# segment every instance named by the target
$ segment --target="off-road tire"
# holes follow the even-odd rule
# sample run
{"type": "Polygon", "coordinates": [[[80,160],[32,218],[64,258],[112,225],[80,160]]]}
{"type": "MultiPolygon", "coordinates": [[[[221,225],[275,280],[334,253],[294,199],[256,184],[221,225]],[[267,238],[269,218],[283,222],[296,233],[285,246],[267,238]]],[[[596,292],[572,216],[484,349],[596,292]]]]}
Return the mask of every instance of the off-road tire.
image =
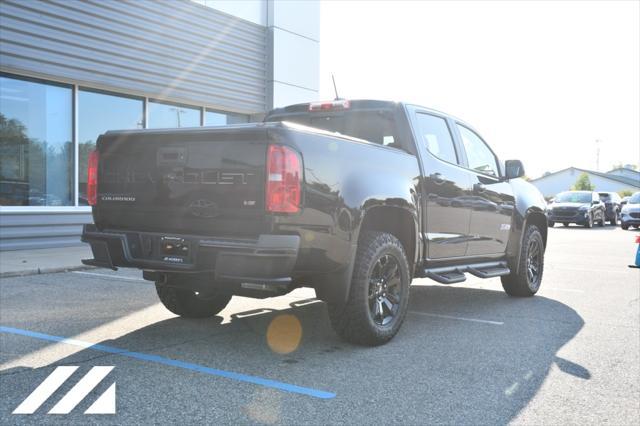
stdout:
{"type": "Polygon", "coordinates": [[[512,271],[511,274],[501,277],[502,287],[508,295],[516,297],[532,297],[539,289],[543,274],[544,264],[544,245],[541,233],[536,225],[531,224],[526,227],[524,236],[520,250],[520,259],[517,271],[512,271]],[[528,274],[528,264],[527,260],[529,257],[531,248],[533,243],[537,244],[539,251],[539,259],[538,272],[535,279],[532,283],[528,274]]]}
{"type": "Polygon", "coordinates": [[[226,294],[222,294],[210,295],[206,298],[197,294],[193,291],[188,289],[182,289],[174,287],[170,287],[157,282],[156,285],[156,291],[160,300],[165,307],[174,314],[187,318],[205,318],[214,316],[224,309],[232,298],[232,295],[226,294]]]}
{"type": "Polygon", "coordinates": [[[398,331],[404,320],[408,307],[410,276],[409,267],[403,246],[397,238],[388,233],[365,231],[359,240],[349,295],[346,303],[327,303],[329,316],[334,331],[344,340],[355,344],[371,346],[381,345],[391,340],[398,331]],[[374,322],[374,316],[370,310],[370,280],[376,263],[386,255],[392,256],[397,262],[400,275],[400,294],[397,312],[389,324],[381,325],[374,322]]]}

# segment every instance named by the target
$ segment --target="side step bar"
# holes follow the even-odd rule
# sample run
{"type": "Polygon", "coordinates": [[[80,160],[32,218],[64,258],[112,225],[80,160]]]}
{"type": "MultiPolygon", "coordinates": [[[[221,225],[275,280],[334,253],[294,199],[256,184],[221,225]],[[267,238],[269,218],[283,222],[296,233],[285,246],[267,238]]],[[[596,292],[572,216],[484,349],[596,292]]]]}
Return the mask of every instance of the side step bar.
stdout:
{"type": "Polygon", "coordinates": [[[498,262],[490,262],[442,267],[428,268],[424,268],[424,276],[443,284],[452,284],[462,282],[466,280],[465,273],[469,273],[480,278],[489,278],[507,275],[511,272],[507,265],[503,260],[498,262]]]}

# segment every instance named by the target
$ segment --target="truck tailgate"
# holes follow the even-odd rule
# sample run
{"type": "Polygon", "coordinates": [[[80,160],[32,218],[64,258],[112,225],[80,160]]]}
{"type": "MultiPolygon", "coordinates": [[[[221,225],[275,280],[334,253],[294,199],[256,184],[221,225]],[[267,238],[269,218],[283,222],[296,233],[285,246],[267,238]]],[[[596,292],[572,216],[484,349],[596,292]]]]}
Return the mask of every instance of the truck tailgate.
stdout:
{"type": "Polygon", "coordinates": [[[97,226],[106,228],[208,235],[240,235],[253,236],[259,234],[264,224],[265,162],[267,143],[266,130],[257,125],[245,125],[217,128],[207,128],[153,131],[108,132],[98,140],[99,161],[97,205],[93,208],[97,226]]]}

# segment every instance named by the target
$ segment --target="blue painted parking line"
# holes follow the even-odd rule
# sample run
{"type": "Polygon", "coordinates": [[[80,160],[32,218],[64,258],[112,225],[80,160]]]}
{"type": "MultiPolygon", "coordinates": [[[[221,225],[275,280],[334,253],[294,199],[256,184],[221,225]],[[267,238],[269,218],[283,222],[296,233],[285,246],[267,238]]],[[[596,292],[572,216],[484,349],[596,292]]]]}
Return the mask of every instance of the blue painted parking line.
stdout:
{"type": "Polygon", "coordinates": [[[221,370],[187,362],[163,357],[157,355],[134,352],[119,348],[51,335],[20,329],[10,327],[0,326],[0,333],[4,333],[25,336],[47,341],[62,343],[136,359],[171,366],[202,373],[254,384],[287,392],[305,395],[317,398],[326,399],[335,398],[335,393],[304,387],[259,377],[229,371],[221,370]]]}

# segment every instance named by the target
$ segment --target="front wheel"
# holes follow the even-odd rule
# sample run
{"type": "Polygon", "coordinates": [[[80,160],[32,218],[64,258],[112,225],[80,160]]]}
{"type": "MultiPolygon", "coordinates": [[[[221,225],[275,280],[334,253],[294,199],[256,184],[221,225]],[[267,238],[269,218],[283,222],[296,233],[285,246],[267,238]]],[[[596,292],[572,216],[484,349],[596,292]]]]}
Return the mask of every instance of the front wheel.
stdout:
{"type": "Polygon", "coordinates": [[[366,231],[361,237],[358,246],[348,300],[344,304],[328,302],[329,317],[333,328],[340,337],[351,343],[371,346],[385,344],[397,333],[406,315],[408,304],[410,277],[408,264],[403,246],[397,238],[387,233],[366,231]]]}
{"type": "Polygon", "coordinates": [[[217,294],[204,296],[192,290],[173,287],[169,287],[156,281],[156,290],[159,298],[162,303],[168,310],[177,315],[188,318],[205,318],[214,316],[224,309],[232,298],[232,295],[226,294],[217,294]]]}
{"type": "Polygon", "coordinates": [[[624,230],[628,230],[629,229],[629,225],[623,224],[621,224],[621,228],[624,230]]]}
{"type": "Polygon", "coordinates": [[[525,233],[520,251],[520,260],[516,271],[512,271],[511,274],[501,277],[502,286],[506,293],[511,296],[522,297],[529,297],[534,295],[538,290],[541,283],[544,266],[544,244],[541,233],[537,226],[533,225],[528,225],[525,230],[525,233]]]}
{"type": "Polygon", "coordinates": [[[593,226],[593,217],[589,214],[587,217],[586,223],[584,224],[585,228],[592,228],[593,226]]]}
{"type": "Polygon", "coordinates": [[[610,221],[610,224],[614,226],[617,226],[618,218],[618,213],[616,212],[615,211],[614,216],[610,221]]]}
{"type": "Polygon", "coordinates": [[[548,221],[548,227],[554,227],[555,223],[554,221],[548,221]]]}

